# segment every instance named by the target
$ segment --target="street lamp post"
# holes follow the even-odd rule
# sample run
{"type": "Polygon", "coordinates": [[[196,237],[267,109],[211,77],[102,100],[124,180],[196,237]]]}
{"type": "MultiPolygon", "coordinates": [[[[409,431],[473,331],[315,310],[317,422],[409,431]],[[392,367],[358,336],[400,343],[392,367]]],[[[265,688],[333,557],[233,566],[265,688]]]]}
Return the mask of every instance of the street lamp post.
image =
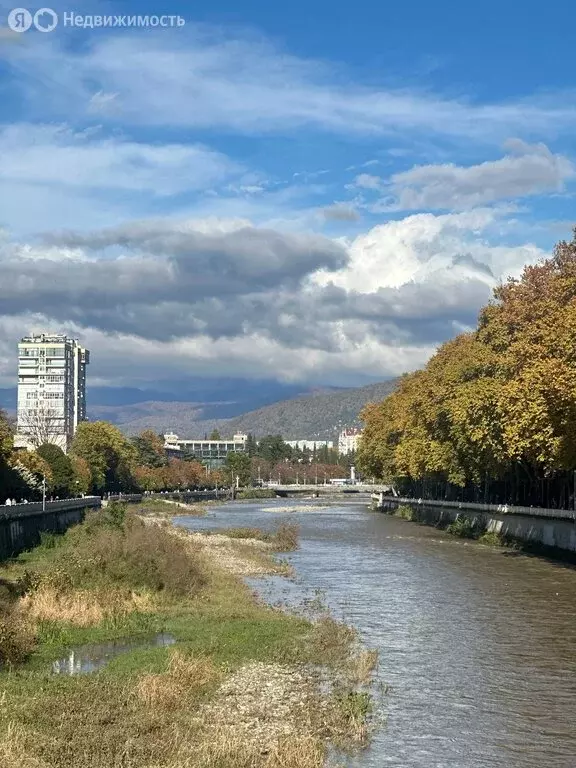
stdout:
{"type": "Polygon", "coordinates": [[[43,475],[42,488],[42,511],[45,512],[46,510],[46,477],[47,476],[43,475]]]}

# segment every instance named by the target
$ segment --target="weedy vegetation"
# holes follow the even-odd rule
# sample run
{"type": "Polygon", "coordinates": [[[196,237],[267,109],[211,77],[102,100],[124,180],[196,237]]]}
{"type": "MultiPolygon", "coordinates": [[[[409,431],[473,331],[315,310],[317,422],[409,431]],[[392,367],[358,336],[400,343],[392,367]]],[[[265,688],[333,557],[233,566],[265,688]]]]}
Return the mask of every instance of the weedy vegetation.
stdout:
{"type": "MultiPolygon", "coordinates": [[[[259,603],[239,577],[218,560],[217,548],[202,545],[201,537],[144,519],[123,505],[112,505],[60,536],[46,538],[40,546],[0,568],[0,768],[292,768],[319,768],[325,764],[328,742],[342,746],[365,744],[371,704],[368,685],[376,656],[359,648],[353,630],[327,617],[311,622],[259,603]],[[172,648],[139,646],[113,658],[97,673],[69,676],[52,674],[52,662],[82,644],[153,635],[159,632],[169,633],[177,642],[172,648]]],[[[298,546],[298,528],[286,525],[271,533],[249,531],[250,537],[268,542],[270,563],[273,551],[288,551],[298,546]]],[[[229,539],[239,562],[247,546],[244,535],[229,539]]]]}

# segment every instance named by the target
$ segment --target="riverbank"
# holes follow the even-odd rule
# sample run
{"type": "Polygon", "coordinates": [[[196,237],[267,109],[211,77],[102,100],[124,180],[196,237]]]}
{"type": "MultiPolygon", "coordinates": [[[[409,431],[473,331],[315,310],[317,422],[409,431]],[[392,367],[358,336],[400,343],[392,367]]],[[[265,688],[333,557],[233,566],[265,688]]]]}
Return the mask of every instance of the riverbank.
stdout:
{"type": "Polygon", "coordinates": [[[576,531],[573,521],[525,516],[517,514],[486,512],[480,510],[445,506],[439,502],[434,502],[387,499],[375,508],[385,513],[402,519],[442,530],[455,537],[477,541],[480,544],[541,556],[570,563],[576,563],[576,531]]]}
{"type": "Polygon", "coordinates": [[[325,616],[312,623],[260,603],[242,581],[242,574],[285,573],[287,568],[273,554],[296,543],[250,530],[213,535],[190,534],[143,507],[137,514],[115,504],[59,537],[46,538],[43,545],[1,568],[0,659],[0,767],[13,768],[244,768],[321,768],[329,742],[344,747],[364,743],[370,704],[367,685],[376,660],[374,655],[357,649],[355,632],[325,616]],[[141,644],[106,660],[100,671],[82,675],[54,674],[53,662],[81,646],[140,637],[141,644]],[[147,643],[146,638],[170,638],[171,645],[147,643]]]}

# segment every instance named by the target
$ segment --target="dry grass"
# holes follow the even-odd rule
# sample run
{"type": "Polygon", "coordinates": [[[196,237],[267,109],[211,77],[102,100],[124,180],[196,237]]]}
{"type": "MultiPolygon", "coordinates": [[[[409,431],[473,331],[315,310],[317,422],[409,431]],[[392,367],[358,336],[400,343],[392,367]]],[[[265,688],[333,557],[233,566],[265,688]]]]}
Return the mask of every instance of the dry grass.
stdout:
{"type": "Polygon", "coordinates": [[[353,646],[357,639],[357,634],[354,629],[343,623],[335,620],[329,616],[324,616],[315,623],[311,633],[310,642],[312,661],[321,664],[325,664],[335,668],[341,668],[349,663],[352,657],[353,646]]]}
{"type": "Polygon", "coordinates": [[[297,550],[298,546],[299,530],[298,526],[294,524],[282,523],[274,533],[269,533],[256,527],[243,527],[219,529],[215,531],[207,531],[204,535],[211,536],[225,536],[231,539],[254,540],[260,541],[269,545],[271,549],[281,552],[297,550]]]}
{"type": "Polygon", "coordinates": [[[153,610],[154,600],[150,592],[138,592],[127,590],[82,590],[60,591],[48,584],[42,584],[37,590],[28,593],[21,598],[20,604],[23,614],[36,621],[55,621],[66,622],[79,627],[94,626],[107,618],[137,611],[144,612],[153,610]]]}
{"type": "Polygon", "coordinates": [[[15,664],[25,660],[34,648],[36,632],[33,623],[16,607],[4,608],[0,613],[0,667],[15,664]]]}
{"type": "Polygon", "coordinates": [[[13,723],[9,723],[7,730],[0,742],[0,768],[51,768],[42,760],[29,753],[29,748],[30,736],[23,728],[13,723]]]}
{"type": "Polygon", "coordinates": [[[278,528],[272,539],[273,546],[278,551],[292,551],[298,549],[299,530],[298,526],[294,524],[282,523],[278,528]]]}
{"type": "Polygon", "coordinates": [[[192,695],[197,695],[198,691],[208,686],[218,680],[221,673],[210,658],[203,656],[189,656],[174,648],[171,652],[167,673],[141,675],[136,685],[136,694],[139,700],[148,708],[161,709],[175,709],[181,705],[183,700],[192,695]]]}
{"type": "MultiPolygon", "coordinates": [[[[295,736],[279,739],[264,751],[254,743],[248,743],[241,737],[233,737],[226,731],[213,733],[210,741],[201,742],[192,750],[184,748],[181,754],[172,761],[162,764],[162,768],[322,768],[325,764],[325,749],[321,740],[312,736],[295,736]]],[[[153,768],[160,768],[159,764],[153,768]]]]}
{"type": "MultiPolygon", "coordinates": [[[[0,697],[0,768],[320,768],[325,765],[326,744],[364,743],[369,695],[353,690],[344,679],[366,684],[377,657],[367,651],[354,654],[356,632],[325,616],[309,632],[305,624],[256,603],[236,573],[279,572],[271,554],[275,547],[271,541],[191,533],[183,529],[146,525],[128,518],[103,526],[94,521],[65,536],[57,548],[29,562],[37,568],[25,596],[15,603],[18,614],[32,620],[88,627],[122,611],[154,611],[182,644],[169,650],[155,649],[127,658],[124,665],[115,663],[101,674],[66,678],[46,678],[45,673],[25,668],[19,678],[4,677],[5,701],[0,697]],[[324,690],[315,665],[328,665],[324,690]]],[[[287,525],[281,537],[288,548],[297,543],[297,528],[287,525]]]]}
{"type": "Polygon", "coordinates": [[[361,649],[357,654],[352,656],[346,665],[348,681],[353,685],[368,685],[372,678],[378,662],[378,650],[361,649]]]}

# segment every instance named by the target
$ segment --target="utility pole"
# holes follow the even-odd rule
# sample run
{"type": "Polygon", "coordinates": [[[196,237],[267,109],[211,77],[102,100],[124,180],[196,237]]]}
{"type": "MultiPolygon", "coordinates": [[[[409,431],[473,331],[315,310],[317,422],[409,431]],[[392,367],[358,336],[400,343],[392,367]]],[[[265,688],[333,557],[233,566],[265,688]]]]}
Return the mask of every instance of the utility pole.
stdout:
{"type": "Polygon", "coordinates": [[[45,512],[46,510],[46,479],[45,475],[43,475],[42,488],[42,511],[45,512]]]}

